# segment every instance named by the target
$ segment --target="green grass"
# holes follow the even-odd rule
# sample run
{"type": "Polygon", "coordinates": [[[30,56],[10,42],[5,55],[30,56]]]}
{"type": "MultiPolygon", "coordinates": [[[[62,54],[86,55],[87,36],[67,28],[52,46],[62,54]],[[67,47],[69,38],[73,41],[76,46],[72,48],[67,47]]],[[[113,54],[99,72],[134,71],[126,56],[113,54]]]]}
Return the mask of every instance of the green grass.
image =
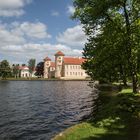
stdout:
{"type": "Polygon", "coordinates": [[[124,88],[126,89],[122,89],[122,91],[120,93],[122,94],[133,93],[133,90],[130,88],[124,88]]]}
{"type": "Polygon", "coordinates": [[[128,88],[130,89],[124,89],[120,92],[116,93],[117,92],[111,93],[101,93],[100,98],[102,105],[101,109],[97,112],[96,118],[88,122],[84,122],[82,123],[69,128],[63,132],[57,135],[53,140],[139,140],[140,126],[140,95],[138,94],[134,94],[132,93],[132,89],[128,88]]]}
{"type": "Polygon", "coordinates": [[[57,137],[53,139],[56,140],[77,140],[83,138],[83,139],[89,137],[89,136],[91,137],[93,136],[98,137],[98,135],[103,134],[107,133],[105,132],[107,131],[103,128],[98,128],[93,126],[92,124],[88,123],[84,122],[86,123],[82,123],[74,126],[68,129],[63,133],[61,133],[57,136],[55,136],[57,137]]]}

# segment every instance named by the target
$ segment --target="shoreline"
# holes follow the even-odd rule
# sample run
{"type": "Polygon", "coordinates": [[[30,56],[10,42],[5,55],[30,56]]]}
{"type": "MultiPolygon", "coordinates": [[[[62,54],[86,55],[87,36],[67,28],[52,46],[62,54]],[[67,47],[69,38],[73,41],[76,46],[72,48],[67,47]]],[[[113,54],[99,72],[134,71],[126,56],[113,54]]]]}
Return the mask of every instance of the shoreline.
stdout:
{"type": "Polygon", "coordinates": [[[35,79],[37,78],[33,79],[12,79],[8,78],[6,79],[0,79],[0,81],[92,81],[89,79],[35,79]]]}

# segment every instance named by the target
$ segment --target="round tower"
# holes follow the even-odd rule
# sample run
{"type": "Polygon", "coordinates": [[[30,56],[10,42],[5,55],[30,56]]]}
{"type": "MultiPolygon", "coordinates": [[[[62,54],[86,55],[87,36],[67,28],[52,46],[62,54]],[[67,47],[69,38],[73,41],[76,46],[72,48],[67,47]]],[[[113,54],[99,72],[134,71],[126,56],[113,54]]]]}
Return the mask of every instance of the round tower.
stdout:
{"type": "Polygon", "coordinates": [[[44,60],[44,78],[48,78],[49,76],[49,69],[51,65],[51,59],[48,57],[47,56],[44,60]]]}
{"type": "Polygon", "coordinates": [[[63,53],[60,51],[58,51],[55,55],[55,69],[56,67],[55,74],[55,78],[61,78],[62,76],[63,60],[64,56],[65,56],[64,53],[63,53]]]}

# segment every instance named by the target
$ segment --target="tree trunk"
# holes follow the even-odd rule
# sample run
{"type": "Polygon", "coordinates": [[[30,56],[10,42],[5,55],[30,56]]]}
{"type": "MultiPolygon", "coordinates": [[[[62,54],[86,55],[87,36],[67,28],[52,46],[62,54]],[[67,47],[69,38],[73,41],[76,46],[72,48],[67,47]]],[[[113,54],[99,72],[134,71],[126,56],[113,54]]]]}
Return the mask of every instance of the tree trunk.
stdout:
{"type": "Polygon", "coordinates": [[[138,89],[137,84],[137,75],[133,73],[132,75],[132,79],[133,89],[133,93],[137,93],[137,87],[138,89]]]}
{"type": "Polygon", "coordinates": [[[126,88],[127,85],[127,82],[126,77],[123,77],[123,84],[126,88]]]}
{"type": "Polygon", "coordinates": [[[123,85],[126,86],[127,86],[127,76],[126,75],[124,66],[120,64],[120,72],[121,76],[120,74],[121,78],[122,82],[123,80],[123,85]]]}

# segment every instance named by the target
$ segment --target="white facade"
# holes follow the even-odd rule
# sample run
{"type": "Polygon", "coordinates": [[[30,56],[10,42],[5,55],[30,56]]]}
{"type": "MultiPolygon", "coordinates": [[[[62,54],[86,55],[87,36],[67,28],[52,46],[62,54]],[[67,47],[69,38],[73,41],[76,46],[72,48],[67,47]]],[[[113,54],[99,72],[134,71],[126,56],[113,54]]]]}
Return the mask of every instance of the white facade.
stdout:
{"type": "Polygon", "coordinates": [[[44,78],[52,78],[53,74],[55,78],[64,79],[84,79],[88,77],[88,76],[85,71],[86,70],[82,69],[81,65],[85,60],[82,58],[80,58],[76,57],[78,58],[68,57],[70,58],[65,57],[63,53],[59,51],[55,55],[55,62],[54,66],[51,66],[51,62],[52,63],[50,58],[46,57],[44,60],[44,78]]]}
{"type": "Polygon", "coordinates": [[[20,70],[20,77],[22,78],[26,78],[30,77],[29,68],[25,66],[23,67],[21,67],[20,70]]]}
{"type": "MultiPolygon", "coordinates": [[[[49,69],[51,65],[51,60],[46,60],[44,63],[44,78],[49,78],[49,69]]],[[[44,58],[44,60],[45,60],[45,59],[44,58]]]]}
{"type": "Polygon", "coordinates": [[[56,54],[55,59],[55,69],[56,67],[55,72],[55,78],[58,78],[62,77],[62,72],[63,60],[63,56],[57,56],[56,54]]]}
{"type": "Polygon", "coordinates": [[[20,74],[19,76],[22,78],[36,77],[35,74],[36,71],[33,71],[32,74],[29,72],[29,68],[26,66],[21,66],[20,68],[19,66],[20,74]]]}
{"type": "Polygon", "coordinates": [[[86,79],[84,78],[88,77],[86,73],[84,72],[86,71],[81,68],[81,65],[64,65],[64,70],[65,68],[64,73],[64,77],[62,78],[69,79],[86,79]]]}

